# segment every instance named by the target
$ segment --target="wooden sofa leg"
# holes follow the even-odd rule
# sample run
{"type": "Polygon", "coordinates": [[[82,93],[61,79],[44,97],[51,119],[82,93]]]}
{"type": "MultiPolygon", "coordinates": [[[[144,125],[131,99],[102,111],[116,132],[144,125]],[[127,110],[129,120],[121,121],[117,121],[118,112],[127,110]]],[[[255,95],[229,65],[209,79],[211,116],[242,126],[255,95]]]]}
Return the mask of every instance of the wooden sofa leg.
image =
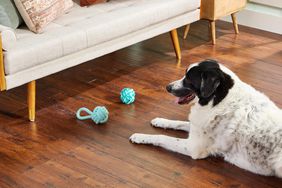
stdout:
{"type": "Polygon", "coordinates": [[[181,59],[181,52],[179,42],[177,31],[177,29],[175,29],[170,32],[170,33],[174,48],[176,55],[179,60],[181,59]]]}
{"type": "Polygon", "coordinates": [[[5,75],[4,66],[3,55],[2,44],[2,40],[1,31],[0,34],[0,91],[2,91],[6,90],[6,84],[5,75]]]}
{"type": "Polygon", "coordinates": [[[231,15],[233,23],[233,26],[236,34],[239,34],[239,31],[236,17],[235,13],[231,14],[231,15]]]}
{"type": "Polygon", "coordinates": [[[36,107],[35,109],[36,101],[36,81],[30,81],[32,82],[28,83],[28,96],[27,98],[28,102],[28,106],[29,120],[33,122],[34,120],[35,122],[35,115],[36,107]]]}
{"type": "Polygon", "coordinates": [[[212,40],[212,44],[215,45],[216,43],[216,32],[215,21],[213,20],[214,21],[210,21],[210,25],[212,40]]]}
{"type": "Polygon", "coordinates": [[[188,35],[190,28],[190,24],[186,25],[183,37],[183,39],[186,39],[188,35]]]}

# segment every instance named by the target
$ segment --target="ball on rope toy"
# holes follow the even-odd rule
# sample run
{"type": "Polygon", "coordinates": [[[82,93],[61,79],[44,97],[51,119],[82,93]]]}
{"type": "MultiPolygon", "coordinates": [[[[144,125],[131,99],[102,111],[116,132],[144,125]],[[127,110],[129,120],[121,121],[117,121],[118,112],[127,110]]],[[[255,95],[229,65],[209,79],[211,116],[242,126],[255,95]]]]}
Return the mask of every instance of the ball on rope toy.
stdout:
{"type": "Polygon", "coordinates": [[[122,103],[126,104],[130,104],[134,102],[135,100],[135,95],[136,95],[134,90],[130,88],[124,88],[120,93],[120,99],[122,102],[122,103]]]}
{"type": "Polygon", "coordinates": [[[103,106],[98,106],[92,111],[87,108],[83,107],[78,110],[76,114],[76,117],[80,120],[84,120],[91,119],[97,124],[102,124],[107,122],[109,114],[108,110],[103,106]],[[81,112],[85,112],[90,115],[82,116],[81,116],[81,112]]]}

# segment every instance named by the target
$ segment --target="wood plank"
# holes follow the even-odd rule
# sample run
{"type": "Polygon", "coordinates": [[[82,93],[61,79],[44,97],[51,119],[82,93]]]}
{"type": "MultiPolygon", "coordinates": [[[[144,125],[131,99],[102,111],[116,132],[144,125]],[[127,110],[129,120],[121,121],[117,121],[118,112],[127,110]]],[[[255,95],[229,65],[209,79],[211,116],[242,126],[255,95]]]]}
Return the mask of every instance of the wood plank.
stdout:
{"type": "Polygon", "coordinates": [[[258,176],[227,163],[223,159],[212,157],[202,160],[195,161],[188,157],[150,146],[138,146],[130,143],[127,138],[135,132],[170,135],[183,138],[188,136],[186,132],[158,129],[150,126],[150,120],[155,117],[185,120],[190,106],[180,106],[174,103],[174,97],[166,93],[165,88],[166,84],[183,76],[186,68],[192,63],[208,58],[216,59],[237,73],[241,78],[269,96],[275,102],[282,108],[282,89],[281,85],[282,77],[282,36],[258,30],[240,26],[240,35],[235,37],[232,24],[219,21],[217,23],[217,45],[213,46],[209,43],[208,21],[201,21],[190,25],[189,39],[180,41],[182,48],[182,64],[177,63],[173,47],[168,33],[88,62],[84,64],[44,78],[37,81],[37,120],[33,123],[27,122],[26,87],[20,87],[10,91],[0,92],[0,187],[149,187],[281,187],[282,180],[274,177],[258,176]],[[109,120],[105,125],[97,126],[91,121],[80,121],[75,118],[75,111],[82,106],[93,108],[98,105],[105,105],[110,112],[109,120]],[[137,93],[136,102],[131,105],[122,105],[119,100],[119,92],[124,87],[133,87],[137,93]]]}

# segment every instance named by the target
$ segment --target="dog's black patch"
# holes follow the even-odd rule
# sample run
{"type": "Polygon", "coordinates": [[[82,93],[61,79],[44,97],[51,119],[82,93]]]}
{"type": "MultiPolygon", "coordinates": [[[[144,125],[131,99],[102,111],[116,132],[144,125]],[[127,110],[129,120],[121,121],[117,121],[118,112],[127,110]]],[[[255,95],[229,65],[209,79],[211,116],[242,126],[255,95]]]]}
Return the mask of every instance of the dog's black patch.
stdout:
{"type": "Polygon", "coordinates": [[[228,93],[229,89],[233,87],[234,83],[234,82],[231,77],[222,71],[221,70],[217,61],[213,60],[206,60],[202,62],[197,66],[193,67],[186,73],[186,76],[183,82],[183,86],[186,88],[189,88],[193,90],[197,95],[199,99],[199,103],[203,106],[208,104],[212,99],[213,101],[213,106],[217,105],[219,103],[225,98],[228,93]]]}

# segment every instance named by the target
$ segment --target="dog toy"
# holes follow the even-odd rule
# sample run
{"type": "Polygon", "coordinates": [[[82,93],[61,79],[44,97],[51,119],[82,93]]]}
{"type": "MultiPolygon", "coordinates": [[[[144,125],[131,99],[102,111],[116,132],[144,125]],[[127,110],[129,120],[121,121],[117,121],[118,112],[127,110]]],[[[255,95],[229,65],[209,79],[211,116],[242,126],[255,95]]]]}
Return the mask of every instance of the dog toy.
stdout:
{"type": "Polygon", "coordinates": [[[134,102],[135,100],[135,95],[136,95],[134,90],[130,88],[124,88],[120,93],[120,100],[125,104],[130,104],[134,102]]]}
{"type": "Polygon", "coordinates": [[[77,111],[76,116],[79,120],[82,120],[91,119],[97,124],[101,124],[107,122],[109,114],[108,110],[104,107],[102,106],[98,106],[92,111],[84,107],[81,108],[77,111]],[[81,117],[81,112],[83,112],[83,111],[90,115],[82,116],[81,117]]]}

